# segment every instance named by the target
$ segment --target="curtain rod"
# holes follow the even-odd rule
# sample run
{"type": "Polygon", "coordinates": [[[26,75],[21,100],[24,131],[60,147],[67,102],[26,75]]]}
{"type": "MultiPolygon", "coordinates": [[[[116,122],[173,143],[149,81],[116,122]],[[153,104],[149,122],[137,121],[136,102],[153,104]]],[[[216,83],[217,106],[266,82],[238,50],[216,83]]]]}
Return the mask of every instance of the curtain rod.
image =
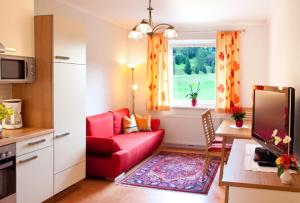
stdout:
{"type": "Polygon", "coordinates": [[[189,31],[181,30],[177,30],[177,32],[182,33],[205,33],[220,32],[242,32],[240,33],[246,32],[246,29],[243,29],[239,30],[211,30],[195,31],[189,31]]]}

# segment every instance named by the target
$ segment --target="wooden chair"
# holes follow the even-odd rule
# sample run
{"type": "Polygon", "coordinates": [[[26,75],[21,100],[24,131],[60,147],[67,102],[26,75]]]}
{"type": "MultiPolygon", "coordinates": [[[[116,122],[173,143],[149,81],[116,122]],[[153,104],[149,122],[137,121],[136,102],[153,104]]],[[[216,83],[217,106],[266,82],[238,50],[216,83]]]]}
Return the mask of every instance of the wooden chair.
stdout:
{"type": "MultiPolygon", "coordinates": [[[[205,137],[206,144],[205,149],[205,167],[204,171],[202,175],[202,180],[208,171],[211,157],[221,157],[222,147],[222,141],[223,141],[221,137],[216,137],[211,114],[210,110],[206,110],[205,112],[201,114],[202,119],[203,129],[205,137]]],[[[230,151],[231,147],[231,144],[226,144],[226,151],[230,151]]]]}

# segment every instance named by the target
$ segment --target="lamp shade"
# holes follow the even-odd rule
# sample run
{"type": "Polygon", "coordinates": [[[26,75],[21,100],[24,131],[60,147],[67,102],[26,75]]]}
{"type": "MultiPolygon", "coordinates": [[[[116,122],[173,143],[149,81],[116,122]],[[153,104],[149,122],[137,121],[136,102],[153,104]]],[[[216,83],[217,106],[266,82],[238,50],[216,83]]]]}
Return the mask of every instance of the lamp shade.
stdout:
{"type": "Polygon", "coordinates": [[[129,32],[128,37],[128,38],[133,39],[142,39],[143,37],[143,33],[140,32],[135,29],[133,29],[133,30],[129,32]]]}
{"type": "Polygon", "coordinates": [[[169,38],[173,38],[178,36],[178,35],[175,29],[171,27],[170,27],[164,31],[163,36],[169,38]]]}
{"type": "Polygon", "coordinates": [[[148,21],[144,19],[143,19],[139,25],[137,26],[136,30],[145,34],[152,32],[152,29],[148,21]]]}
{"type": "Polygon", "coordinates": [[[137,64],[136,64],[130,63],[132,64],[127,64],[128,68],[133,69],[135,69],[137,66],[137,64]]]}

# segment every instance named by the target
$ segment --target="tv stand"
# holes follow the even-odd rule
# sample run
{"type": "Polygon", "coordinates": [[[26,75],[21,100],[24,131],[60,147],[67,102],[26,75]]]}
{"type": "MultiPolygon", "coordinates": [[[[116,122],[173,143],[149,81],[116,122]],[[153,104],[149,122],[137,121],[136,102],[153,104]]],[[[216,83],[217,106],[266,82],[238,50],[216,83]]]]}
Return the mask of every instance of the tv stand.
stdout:
{"type": "Polygon", "coordinates": [[[257,164],[260,166],[276,167],[275,162],[277,158],[277,156],[270,151],[266,149],[261,147],[257,147],[255,150],[254,161],[259,163],[257,164]]]}

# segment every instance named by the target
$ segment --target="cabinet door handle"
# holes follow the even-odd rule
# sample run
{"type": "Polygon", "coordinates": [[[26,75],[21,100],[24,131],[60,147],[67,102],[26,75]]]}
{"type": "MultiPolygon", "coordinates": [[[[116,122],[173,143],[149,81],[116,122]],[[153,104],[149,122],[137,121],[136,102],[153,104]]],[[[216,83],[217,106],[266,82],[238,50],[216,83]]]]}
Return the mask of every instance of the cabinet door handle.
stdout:
{"type": "Polygon", "coordinates": [[[56,135],[55,138],[59,138],[64,137],[70,135],[70,133],[68,132],[58,135],[56,135]]]}
{"type": "Polygon", "coordinates": [[[42,139],[40,140],[28,143],[29,147],[30,146],[38,144],[45,142],[46,142],[46,139],[42,139]]]}
{"type": "Polygon", "coordinates": [[[70,57],[64,56],[55,56],[55,59],[64,60],[70,60],[70,57]]]}
{"type": "Polygon", "coordinates": [[[38,156],[36,155],[34,156],[33,156],[27,159],[21,160],[20,159],[19,164],[25,163],[33,160],[38,158],[38,156]]]}

